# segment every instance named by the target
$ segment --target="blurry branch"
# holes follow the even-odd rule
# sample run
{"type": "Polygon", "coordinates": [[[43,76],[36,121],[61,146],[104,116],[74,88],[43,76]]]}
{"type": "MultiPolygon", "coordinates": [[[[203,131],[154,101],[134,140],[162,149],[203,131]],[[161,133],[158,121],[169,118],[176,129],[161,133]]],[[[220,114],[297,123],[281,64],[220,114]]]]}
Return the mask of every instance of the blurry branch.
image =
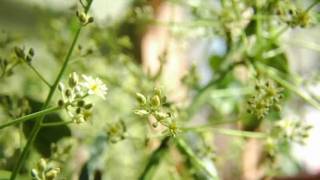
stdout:
{"type": "Polygon", "coordinates": [[[160,162],[163,156],[166,152],[168,148],[168,143],[170,138],[169,136],[162,140],[160,145],[151,155],[148,159],[148,162],[142,173],[139,178],[139,180],[145,180],[152,179],[152,177],[154,174],[156,170],[156,168],[160,162]]]}
{"type": "Polygon", "coordinates": [[[0,129],[16,124],[21,123],[28,120],[33,119],[37,117],[45,115],[56,111],[60,109],[59,107],[51,107],[53,108],[49,108],[41,111],[26,115],[22,117],[18,118],[14,120],[11,120],[1,125],[0,124],[0,129]]]}
{"type": "Polygon", "coordinates": [[[311,97],[307,92],[303,92],[295,85],[294,85],[282,78],[281,77],[281,73],[277,70],[276,69],[269,66],[264,65],[260,63],[256,63],[258,70],[262,72],[267,74],[270,78],[277,82],[284,87],[295,93],[303,99],[308,103],[319,110],[320,110],[320,104],[311,97]]]}
{"type": "Polygon", "coordinates": [[[196,156],[192,150],[186,143],[183,139],[179,138],[176,139],[176,144],[180,151],[189,159],[190,159],[193,164],[197,167],[202,170],[204,170],[209,177],[213,180],[217,180],[219,179],[217,174],[214,172],[208,169],[206,164],[196,156]]]}

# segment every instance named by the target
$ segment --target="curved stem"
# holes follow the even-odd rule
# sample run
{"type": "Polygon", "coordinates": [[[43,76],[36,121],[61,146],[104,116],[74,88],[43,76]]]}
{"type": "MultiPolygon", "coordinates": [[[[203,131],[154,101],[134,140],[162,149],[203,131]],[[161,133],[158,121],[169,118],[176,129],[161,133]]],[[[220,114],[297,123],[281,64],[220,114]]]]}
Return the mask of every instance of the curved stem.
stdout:
{"type": "MultiPolygon", "coordinates": [[[[70,58],[75,47],[77,41],[79,37],[81,30],[83,26],[80,23],[76,32],[70,47],[66,56],[64,60],[64,62],[60,70],[59,74],[58,74],[54,83],[51,87],[49,93],[43,106],[42,109],[47,108],[51,100],[60,80],[62,77],[65,71],[70,60],[70,58]]],[[[41,127],[42,122],[45,116],[43,115],[44,116],[40,116],[32,130],[27,142],[26,146],[24,148],[22,153],[19,157],[17,165],[16,165],[10,178],[10,180],[15,180],[17,175],[19,172],[21,168],[34,141],[41,127]]],[[[85,8],[85,13],[87,13],[90,8],[93,1],[94,0],[90,0],[85,8]]]]}
{"type": "Polygon", "coordinates": [[[16,124],[21,123],[28,120],[41,116],[54,112],[60,109],[59,107],[54,107],[50,108],[40,111],[30,114],[24,116],[16,119],[15,120],[11,120],[1,125],[0,124],[0,129],[16,124]]]}

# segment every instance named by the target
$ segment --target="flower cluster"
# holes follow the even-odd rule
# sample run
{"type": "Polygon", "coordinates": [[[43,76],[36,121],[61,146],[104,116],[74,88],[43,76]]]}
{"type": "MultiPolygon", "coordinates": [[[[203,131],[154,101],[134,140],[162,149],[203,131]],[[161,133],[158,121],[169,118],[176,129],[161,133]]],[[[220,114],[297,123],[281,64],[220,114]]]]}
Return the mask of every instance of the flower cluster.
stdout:
{"type": "Polygon", "coordinates": [[[147,97],[140,93],[136,93],[136,97],[139,103],[139,107],[134,111],[134,113],[142,117],[154,117],[152,118],[156,120],[151,124],[154,128],[158,127],[159,123],[167,128],[165,132],[163,133],[169,132],[172,136],[176,136],[176,135],[179,131],[179,129],[177,125],[173,111],[168,107],[169,104],[166,99],[166,96],[162,96],[161,90],[156,88],[155,88],[151,97],[147,97]]]}
{"type": "Polygon", "coordinates": [[[267,154],[270,161],[271,159],[273,162],[276,157],[276,156],[280,151],[281,147],[285,147],[291,143],[305,144],[305,140],[308,138],[310,129],[312,128],[312,126],[308,124],[303,123],[302,121],[293,120],[289,120],[285,119],[287,120],[282,120],[276,123],[270,132],[269,137],[268,137],[265,145],[267,154]]]}
{"type": "Polygon", "coordinates": [[[304,124],[302,121],[290,120],[281,120],[275,125],[274,134],[275,136],[284,138],[286,140],[291,142],[295,142],[301,144],[305,144],[305,140],[309,137],[309,131],[312,127],[312,126],[308,124],[304,124]]]}
{"type": "Polygon", "coordinates": [[[121,120],[120,120],[117,122],[107,124],[107,126],[106,131],[108,136],[108,140],[112,143],[115,143],[124,139],[125,139],[127,129],[125,123],[121,120]]]}
{"type": "Polygon", "coordinates": [[[58,175],[60,172],[60,168],[54,167],[44,159],[41,158],[38,162],[35,169],[34,167],[31,171],[31,175],[33,180],[53,180],[57,179],[58,175]]]}
{"type": "Polygon", "coordinates": [[[282,93],[283,89],[278,87],[273,83],[270,81],[258,81],[255,86],[255,91],[256,89],[255,95],[251,96],[247,102],[249,106],[248,111],[250,113],[254,115],[260,120],[264,119],[270,110],[270,108],[274,107],[278,110],[280,110],[280,106],[279,102],[282,97],[282,93]]]}
{"type": "Polygon", "coordinates": [[[72,138],[66,138],[61,140],[57,143],[52,143],[50,147],[51,151],[51,158],[49,159],[56,161],[56,162],[60,162],[62,163],[66,161],[70,156],[70,152],[72,151],[72,147],[76,144],[75,143],[72,138]]]}
{"type": "Polygon", "coordinates": [[[287,24],[291,27],[304,27],[308,26],[311,22],[311,17],[308,11],[306,11],[300,8],[297,8],[292,1],[288,0],[285,0],[281,1],[274,1],[271,3],[271,7],[273,11],[274,10],[276,15],[279,17],[280,21],[281,21],[287,24]]]}
{"type": "Polygon", "coordinates": [[[59,100],[58,103],[59,106],[65,108],[68,113],[74,122],[79,123],[85,122],[91,117],[92,113],[92,103],[85,102],[85,98],[91,95],[96,95],[104,99],[107,92],[107,88],[105,84],[98,78],[94,78],[89,76],[83,75],[82,76],[83,81],[81,81],[77,73],[73,72],[69,76],[67,89],[64,84],[60,83],[58,88],[61,93],[62,99],[59,100]]]}
{"type": "Polygon", "coordinates": [[[88,15],[84,12],[82,12],[76,11],[76,15],[78,18],[78,19],[82,25],[86,25],[93,22],[94,20],[94,18],[88,15]]]}
{"type": "Polygon", "coordinates": [[[25,50],[19,47],[15,47],[14,50],[17,57],[27,62],[27,63],[31,63],[32,60],[34,56],[34,52],[33,48],[30,48],[27,54],[23,51],[25,50]]]}

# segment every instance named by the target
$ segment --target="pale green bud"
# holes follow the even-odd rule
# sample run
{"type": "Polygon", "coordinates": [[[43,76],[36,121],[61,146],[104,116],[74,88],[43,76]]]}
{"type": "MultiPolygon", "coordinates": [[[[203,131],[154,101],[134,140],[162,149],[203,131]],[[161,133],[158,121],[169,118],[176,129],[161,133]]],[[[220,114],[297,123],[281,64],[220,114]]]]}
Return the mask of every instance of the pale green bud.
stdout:
{"type": "Polygon", "coordinates": [[[145,110],[135,110],[134,112],[135,114],[140,116],[144,116],[149,114],[149,112],[145,110]]]}
{"type": "Polygon", "coordinates": [[[154,93],[160,97],[161,97],[162,93],[160,88],[154,88],[154,93]]]}
{"type": "Polygon", "coordinates": [[[47,165],[47,163],[45,159],[41,158],[37,164],[37,167],[39,171],[44,171],[46,169],[47,165]]]}
{"type": "Polygon", "coordinates": [[[139,103],[143,105],[146,104],[147,101],[145,96],[144,95],[140,93],[136,93],[136,97],[139,103]]]}
{"type": "Polygon", "coordinates": [[[46,180],[54,180],[57,176],[60,171],[60,168],[55,168],[50,170],[45,174],[46,180]]]}
{"type": "Polygon", "coordinates": [[[69,75],[68,83],[71,88],[75,87],[78,83],[79,81],[79,77],[77,73],[74,72],[69,75]]]}
{"type": "Polygon", "coordinates": [[[32,169],[31,172],[31,174],[32,178],[37,180],[40,179],[38,175],[38,171],[36,169],[32,169]]]}
{"type": "Polygon", "coordinates": [[[14,50],[17,57],[24,59],[25,58],[25,54],[22,48],[16,47],[15,46],[14,50]]]}
{"type": "Polygon", "coordinates": [[[152,106],[155,107],[156,107],[160,106],[161,102],[160,101],[160,97],[158,95],[154,95],[151,99],[151,101],[150,101],[152,106]]]}

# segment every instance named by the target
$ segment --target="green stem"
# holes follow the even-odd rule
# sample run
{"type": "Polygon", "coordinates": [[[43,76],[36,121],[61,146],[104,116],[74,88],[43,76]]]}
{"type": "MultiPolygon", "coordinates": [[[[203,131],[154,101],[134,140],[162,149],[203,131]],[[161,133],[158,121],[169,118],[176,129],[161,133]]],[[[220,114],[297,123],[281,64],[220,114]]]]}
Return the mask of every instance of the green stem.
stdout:
{"type": "Polygon", "coordinates": [[[142,173],[139,178],[139,180],[145,180],[152,179],[153,173],[154,175],[156,168],[154,168],[158,165],[164,154],[167,151],[168,147],[168,142],[170,138],[169,137],[165,137],[167,138],[163,139],[160,145],[152,154],[148,160],[148,162],[142,173]]]}
{"type": "Polygon", "coordinates": [[[75,122],[72,120],[68,121],[56,122],[42,123],[41,126],[44,127],[59,126],[69,124],[75,122]]]}
{"type": "Polygon", "coordinates": [[[254,138],[265,138],[266,136],[266,134],[258,132],[244,131],[231,129],[227,129],[217,128],[216,126],[218,125],[238,122],[236,121],[219,121],[221,122],[217,122],[203,125],[192,127],[182,128],[183,131],[188,131],[199,132],[211,130],[214,132],[226,135],[233,136],[243,137],[254,138]]]}
{"type": "Polygon", "coordinates": [[[32,64],[28,63],[26,63],[40,79],[49,87],[51,87],[51,85],[41,74],[32,64]]]}
{"type": "Polygon", "coordinates": [[[233,136],[241,137],[252,138],[265,138],[268,136],[264,133],[257,132],[245,131],[229,129],[214,128],[214,132],[215,132],[226,135],[233,136]]]}
{"type": "Polygon", "coordinates": [[[199,168],[204,170],[210,177],[210,179],[214,180],[218,180],[219,179],[217,173],[215,172],[210,171],[204,163],[196,156],[192,150],[183,139],[179,138],[177,138],[176,142],[178,147],[181,151],[184,154],[192,161],[195,166],[199,168]]]}
{"type": "MultiPolygon", "coordinates": [[[[50,90],[45,102],[42,108],[43,109],[47,108],[51,100],[60,80],[62,77],[66,69],[71,56],[74,49],[79,36],[82,28],[83,27],[80,23],[79,26],[75,34],[74,38],[68,51],[67,55],[64,60],[64,62],[56,79],[50,90]]],[[[26,145],[23,150],[22,154],[19,157],[17,165],[16,165],[10,178],[10,180],[15,180],[17,175],[19,172],[21,168],[34,141],[38,133],[41,128],[41,125],[45,116],[43,114],[37,121],[31,132],[26,145]]],[[[93,1],[94,0],[90,0],[85,8],[85,13],[87,13],[90,8],[93,1]]]]}
{"type": "Polygon", "coordinates": [[[30,114],[24,116],[16,119],[15,120],[11,120],[1,125],[0,124],[0,129],[16,124],[21,123],[28,120],[41,116],[54,112],[60,109],[59,107],[54,107],[50,108],[40,111],[30,114]]]}

